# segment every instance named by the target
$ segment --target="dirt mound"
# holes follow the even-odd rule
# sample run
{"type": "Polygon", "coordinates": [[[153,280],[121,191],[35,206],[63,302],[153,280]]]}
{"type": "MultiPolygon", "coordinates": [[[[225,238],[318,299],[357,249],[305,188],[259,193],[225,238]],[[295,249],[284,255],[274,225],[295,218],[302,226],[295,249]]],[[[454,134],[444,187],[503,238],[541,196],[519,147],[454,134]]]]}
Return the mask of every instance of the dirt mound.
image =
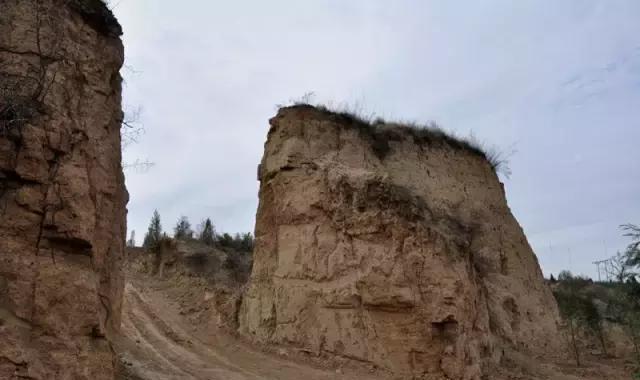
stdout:
{"type": "MultiPolygon", "coordinates": [[[[114,358],[111,342],[119,330],[123,284],[122,265],[126,219],[127,196],[121,164],[120,125],[122,119],[120,67],[123,61],[123,46],[118,38],[98,32],[85,21],[84,14],[68,6],[70,2],[53,0],[0,1],[0,257],[0,379],[112,379],[114,358]]],[[[94,10],[108,11],[103,3],[94,1],[94,10]]]]}
{"type": "Polygon", "coordinates": [[[348,367],[328,366],[321,362],[309,362],[301,358],[288,358],[270,353],[238,339],[233,322],[241,283],[235,282],[226,269],[212,264],[194,268],[187,257],[194,252],[206,252],[208,262],[224,261],[224,256],[235,251],[226,252],[216,248],[204,247],[187,243],[178,245],[162,275],[154,268],[155,256],[141,249],[129,249],[129,261],[124,301],[122,334],[116,345],[120,364],[117,379],[132,380],[200,379],[205,380],[251,379],[296,380],[302,378],[313,380],[345,379],[353,380],[378,379],[372,372],[348,367]]]}
{"type": "Polygon", "coordinates": [[[545,285],[539,265],[521,229],[508,208],[502,185],[489,162],[479,153],[452,145],[448,140],[419,141],[405,128],[394,128],[394,133],[385,133],[388,148],[384,156],[377,155],[370,135],[348,124],[353,121],[307,106],[283,108],[271,122],[260,173],[261,182],[253,269],[249,288],[241,307],[241,333],[255,341],[292,347],[319,355],[327,354],[368,362],[400,374],[442,376],[452,379],[478,379],[500,361],[505,349],[538,354],[559,351],[557,307],[549,288],[545,285]]]}
{"type": "Polygon", "coordinates": [[[223,328],[231,333],[237,331],[239,305],[251,266],[251,253],[223,247],[206,245],[196,240],[178,241],[170,239],[164,241],[155,252],[151,252],[141,248],[127,248],[129,265],[132,274],[142,274],[156,279],[167,285],[167,293],[178,302],[180,315],[184,315],[194,323],[209,325],[210,324],[223,328]]]}

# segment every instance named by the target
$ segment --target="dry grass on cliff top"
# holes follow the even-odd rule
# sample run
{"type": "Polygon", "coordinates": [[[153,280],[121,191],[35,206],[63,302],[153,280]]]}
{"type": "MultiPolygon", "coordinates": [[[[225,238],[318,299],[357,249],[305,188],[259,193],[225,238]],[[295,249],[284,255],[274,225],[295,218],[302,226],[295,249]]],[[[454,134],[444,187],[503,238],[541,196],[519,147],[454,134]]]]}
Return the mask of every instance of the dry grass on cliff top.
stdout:
{"type": "Polygon", "coordinates": [[[405,122],[387,121],[374,115],[367,115],[358,108],[346,106],[333,107],[320,104],[312,104],[305,99],[304,101],[294,101],[292,105],[283,108],[310,107],[345,125],[356,129],[362,134],[367,136],[371,142],[373,151],[382,160],[391,150],[389,141],[399,141],[403,135],[410,135],[416,144],[432,146],[446,146],[452,149],[468,152],[487,161],[495,172],[502,174],[507,178],[512,174],[508,164],[510,155],[493,146],[488,146],[482,143],[472,135],[468,137],[461,137],[452,132],[446,131],[434,122],[423,124],[412,122],[405,122]]]}
{"type": "Polygon", "coordinates": [[[109,6],[107,1],[103,0],[67,0],[67,5],[73,10],[80,14],[86,23],[103,35],[110,37],[120,37],[123,33],[122,28],[109,6]]]}

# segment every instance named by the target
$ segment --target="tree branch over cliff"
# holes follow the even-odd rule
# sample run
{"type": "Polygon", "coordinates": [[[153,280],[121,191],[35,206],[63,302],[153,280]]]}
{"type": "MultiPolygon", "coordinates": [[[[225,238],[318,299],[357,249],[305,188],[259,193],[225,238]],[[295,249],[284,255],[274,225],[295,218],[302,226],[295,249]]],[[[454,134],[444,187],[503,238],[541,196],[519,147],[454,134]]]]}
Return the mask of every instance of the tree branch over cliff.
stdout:
{"type": "MultiPolygon", "coordinates": [[[[140,122],[142,110],[141,106],[123,113],[124,116],[121,122],[121,145],[123,151],[132,144],[138,143],[140,138],[145,132],[144,126],[140,122]]],[[[145,172],[151,169],[156,164],[147,159],[140,159],[138,158],[131,162],[123,162],[122,166],[124,170],[133,170],[139,173],[145,172]]]]}

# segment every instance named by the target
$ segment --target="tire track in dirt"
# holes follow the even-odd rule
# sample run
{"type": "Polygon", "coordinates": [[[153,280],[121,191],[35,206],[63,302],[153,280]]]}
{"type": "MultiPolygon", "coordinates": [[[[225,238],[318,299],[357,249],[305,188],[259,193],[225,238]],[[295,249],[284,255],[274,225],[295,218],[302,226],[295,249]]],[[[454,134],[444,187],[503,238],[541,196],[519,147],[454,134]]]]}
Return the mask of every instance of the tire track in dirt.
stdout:
{"type": "Polygon", "coordinates": [[[240,380],[258,377],[257,376],[233,365],[223,358],[208,350],[204,350],[192,341],[185,332],[159,318],[149,306],[149,301],[144,298],[135,287],[128,285],[127,290],[127,301],[131,303],[131,308],[127,310],[127,321],[133,326],[142,345],[180,378],[190,378],[197,379],[202,378],[240,380]]]}
{"type": "Polygon", "coordinates": [[[330,370],[324,370],[286,360],[251,349],[248,345],[239,342],[223,333],[215,334],[213,338],[205,339],[203,334],[194,334],[194,330],[187,320],[180,315],[174,304],[161,291],[155,290],[140,279],[130,278],[125,287],[122,324],[123,335],[116,345],[123,364],[120,376],[121,380],[176,380],[180,379],[207,380],[257,380],[262,379],[295,380],[303,379],[308,380],[349,379],[357,380],[372,379],[368,376],[363,377],[358,374],[343,374],[330,370]]]}

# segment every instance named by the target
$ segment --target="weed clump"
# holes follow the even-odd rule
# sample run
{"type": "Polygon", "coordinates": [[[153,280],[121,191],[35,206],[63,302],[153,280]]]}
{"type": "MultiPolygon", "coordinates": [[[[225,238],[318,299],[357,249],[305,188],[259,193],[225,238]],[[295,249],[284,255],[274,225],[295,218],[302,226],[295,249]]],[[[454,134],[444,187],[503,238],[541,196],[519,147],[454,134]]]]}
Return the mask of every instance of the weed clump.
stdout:
{"type": "Polygon", "coordinates": [[[98,32],[109,37],[120,37],[123,33],[122,28],[111,10],[104,0],[68,0],[68,6],[79,14],[87,24],[88,24],[98,32]]]}
{"type": "Polygon", "coordinates": [[[370,143],[373,151],[378,158],[383,159],[388,155],[391,150],[390,141],[400,141],[406,136],[411,136],[417,145],[438,146],[444,146],[456,150],[468,152],[487,161],[496,173],[501,173],[507,177],[511,174],[508,164],[508,155],[494,147],[487,147],[472,136],[465,138],[446,131],[433,121],[425,124],[396,122],[390,122],[373,115],[367,115],[355,108],[343,107],[332,107],[320,104],[311,104],[307,95],[300,101],[294,101],[292,105],[284,108],[311,108],[321,112],[328,118],[348,127],[356,129],[361,135],[366,137],[370,143]]]}

